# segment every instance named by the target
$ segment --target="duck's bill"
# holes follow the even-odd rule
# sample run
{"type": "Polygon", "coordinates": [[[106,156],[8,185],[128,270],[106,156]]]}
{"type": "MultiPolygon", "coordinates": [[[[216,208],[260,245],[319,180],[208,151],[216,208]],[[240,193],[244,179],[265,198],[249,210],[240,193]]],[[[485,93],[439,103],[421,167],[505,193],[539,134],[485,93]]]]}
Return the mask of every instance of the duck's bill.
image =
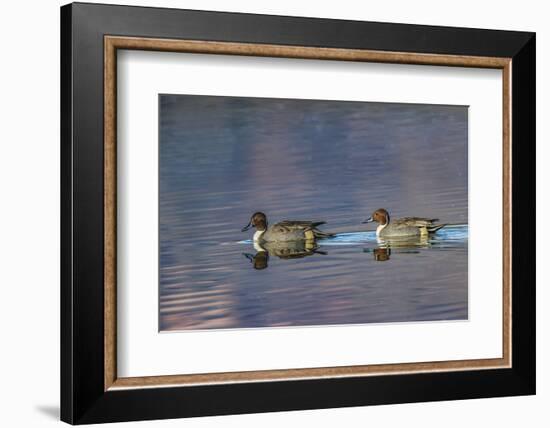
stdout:
{"type": "Polygon", "coordinates": [[[373,222],[373,220],[372,216],[362,222],[362,224],[373,222]]]}
{"type": "Polygon", "coordinates": [[[251,224],[250,222],[249,224],[248,224],[240,230],[242,231],[240,232],[244,232],[250,229],[252,225],[251,224]]]}

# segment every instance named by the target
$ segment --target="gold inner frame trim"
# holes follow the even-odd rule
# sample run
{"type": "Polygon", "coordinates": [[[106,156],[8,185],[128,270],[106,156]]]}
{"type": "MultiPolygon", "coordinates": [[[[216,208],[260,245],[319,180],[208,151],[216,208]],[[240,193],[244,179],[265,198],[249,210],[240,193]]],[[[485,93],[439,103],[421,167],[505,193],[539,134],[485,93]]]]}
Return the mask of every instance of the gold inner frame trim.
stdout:
{"type": "Polygon", "coordinates": [[[511,277],[512,271],[511,248],[511,188],[512,184],[511,151],[511,58],[391,52],[366,50],[223,42],[111,36],[104,36],[104,386],[105,390],[152,387],[187,386],[210,384],[293,380],[319,378],[357,377],[361,376],[506,368],[511,367],[512,358],[511,351],[511,277]],[[116,192],[117,187],[116,152],[116,127],[117,49],[271,57],[406,64],[488,68],[501,69],[503,86],[503,268],[503,320],[502,324],[503,344],[502,358],[409,363],[368,365],[215,373],[121,378],[117,377],[116,266],[117,243],[116,192]]]}

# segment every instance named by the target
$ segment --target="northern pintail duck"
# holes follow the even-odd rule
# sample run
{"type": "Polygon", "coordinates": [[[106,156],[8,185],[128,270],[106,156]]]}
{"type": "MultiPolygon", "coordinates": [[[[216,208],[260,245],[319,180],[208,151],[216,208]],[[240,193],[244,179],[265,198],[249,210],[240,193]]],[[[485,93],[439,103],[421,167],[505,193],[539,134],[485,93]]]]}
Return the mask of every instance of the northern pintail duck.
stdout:
{"type": "Polygon", "coordinates": [[[270,226],[268,226],[266,215],[261,212],[257,212],[252,215],[249,224],[241,230],[246,231],[252,227],[256,228],[253,238],[255,242],[283,242],[305,240],[314,240],[320,238],[325,238],[333,235],[319,230],[316,227],[326,223],[322,221],[317,222],[313,221],[291,221],[285,220],[270,226]]]}
{"type": "Polygon", "coordinates": [[[407,217],[394,220],[390,220],[390,214],[384,209],[378,209],[373,212],[372,216],[362,223],[376,222],[379,224],[376,230],[377,237],[384,238],[401,238],[426,236],[442,228],[446,224],[433,224],[439,219],[434,219],[415,217],[407,217]]]}

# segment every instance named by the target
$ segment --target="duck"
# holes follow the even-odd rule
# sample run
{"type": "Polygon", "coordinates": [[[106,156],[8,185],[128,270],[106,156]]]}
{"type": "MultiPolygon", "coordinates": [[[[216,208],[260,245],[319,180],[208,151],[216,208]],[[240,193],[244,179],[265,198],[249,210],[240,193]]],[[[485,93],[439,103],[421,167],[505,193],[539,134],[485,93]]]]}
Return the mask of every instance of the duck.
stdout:
{"type": "Polygon", "coordinates": [[[270,226],[268,226],[267,218],[265,214],[261,212],[256,212],[251,217],[249,223],[240,231],[244,232],[248,230],[252,227],[256,228],[253,238],[254,242],[280,242],[299,241],[304,240],[313,241],[317,239],[330,237],[334,234],[321,231],[317,227],[327,222],[323,221],[293,221],[285,220],[270,226]]]}
{"type": "Polygon", "coordinates": [[[377,237],[382,238],[398,238],[425,237],[436,232],[447,224],[434,224],[439,220],[435,218],[407,217],[391,220],[388,210],[381,208],[374,211],[371,216],[361,223],[377,222],[379,224],[376,230],[377,237]]]}

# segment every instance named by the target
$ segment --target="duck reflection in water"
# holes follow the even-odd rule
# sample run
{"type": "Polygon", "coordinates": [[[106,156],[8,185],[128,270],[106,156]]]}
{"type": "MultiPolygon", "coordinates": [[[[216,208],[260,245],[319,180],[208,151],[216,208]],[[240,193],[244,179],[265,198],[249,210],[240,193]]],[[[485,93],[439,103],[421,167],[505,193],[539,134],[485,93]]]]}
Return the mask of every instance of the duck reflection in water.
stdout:
{"type": "Polygon", "coordinates": [[[396,254],[416,254],[420,253],[420,249],[429,248],[432,246],[431,242],[427,236],[421,236],[417,237],[412,237],[396,239],[397,238],[389,239],[385,239],[377,238],[378,248],[367,248],[363,250],[366,253],[372,253],[375,261],[383,262],[390,260],[390,256],[392,255],[392,248],[396,254]]]}
{"type": "Polygon", "coordinates": [[[391,252],[391,248],[388,248],[381,247],[373,249],[373,252],[374,260],[379,262],[388,261],[390,258],[391,252]]]}
{"type": "Polygon", "coordinates": [[[268,267],[269,259],[270,256],[274,256],[285,260],[302,258],[316,254],[326,255],[327,253],[319,250],[319,245],[313,240],[304,240],[300,241],[276,242],[263,242],[260,244],[254,241],[254,248],[257,254],[245,253],[242,254],[252,263],[254,269],[261,270],[268,267]]]}

